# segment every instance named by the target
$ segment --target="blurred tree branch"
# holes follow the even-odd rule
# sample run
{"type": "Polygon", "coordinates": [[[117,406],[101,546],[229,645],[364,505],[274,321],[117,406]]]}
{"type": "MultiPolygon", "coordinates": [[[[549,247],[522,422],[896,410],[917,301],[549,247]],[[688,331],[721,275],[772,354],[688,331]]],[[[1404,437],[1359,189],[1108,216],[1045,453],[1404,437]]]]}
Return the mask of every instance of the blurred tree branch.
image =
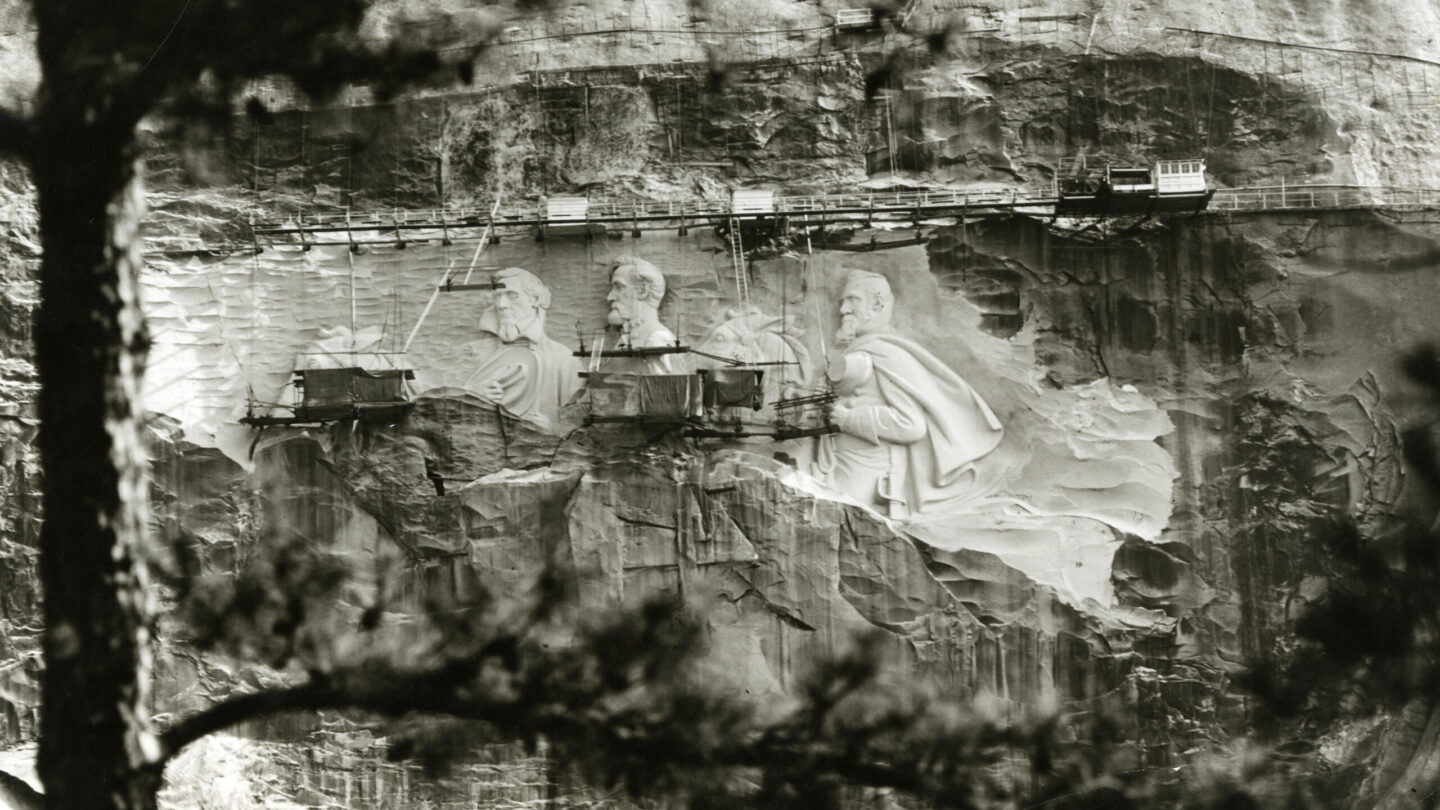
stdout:
{"type": "Polygon", "coordinates": [[[353,83],[366,82],[383,98],[430,76],[467,77],[474,48],[445,50],[429,39],[412,45],[402,36],[366,37],[368,0],[143,0],[125,4],[84,0],[36,0],[31,4],[41,76],[31,118],[0,117],[0,147],[23,158],[30,168],[38,199],[41,244],[40,299],[34,327],[35,361],[40,384],[38,449],[44,474],[39,564],[45,625],[39,770],[50,806],[70,810],[147,810],[155,805],[158,784],[148,696],[155,615],[146,546],[146,465],[139,393],[150,343],[139,299],[140,225],[144,209],[137,124],[155,112],[182,120],[227,124],[236,91],[249,79],[288,75],[302,92],[320,100],[353,83]]]}
{"type": "MultiPolygon", "coordinates": [[[[899,790],[952,807],[971,807],[980,793],[1013,796],[1029,788],[993,777],[987,770],[1006,758],[1027,760],[1054,728],[1045,722],[1005,724],[923,683],[897,681],[883,670],[876,638],[863,639],[848,653],[822,664],[802,682],[796,703],[780,711],[731,693],[703,669],[707,633],[702,611],[663,594],[635,607],[593,615],[561,596],[570,591],[562,572],[548,571],[526,601],[502,603],[483,595],[463,605],[432,600],[416,613],[391,611],[383,586],[359,613],[340,604],[347,585],[328,553],[272,539],[259,544],[266,552],[237,576],[208,576],[183,586],[182,612],[194,628],[193,644],[202,649],[247,660],[257,650],[276,667],[305,671],[306,683],[233,697],[180,721],[161,734],[157,766],[194,740],[240,723],[292,711],[352,710],[387,716],[444,716],[466,722],[449,735],[545,744],[551,756],[589,784],[622,786],[638,795],[671,794],[722,806],[823,807],[844,785],[899,790]]],[[[403,744],[394,749],[397,756],[419,756],[432,766],[466,753],[463,745],[442,755],[403,744]]]]}

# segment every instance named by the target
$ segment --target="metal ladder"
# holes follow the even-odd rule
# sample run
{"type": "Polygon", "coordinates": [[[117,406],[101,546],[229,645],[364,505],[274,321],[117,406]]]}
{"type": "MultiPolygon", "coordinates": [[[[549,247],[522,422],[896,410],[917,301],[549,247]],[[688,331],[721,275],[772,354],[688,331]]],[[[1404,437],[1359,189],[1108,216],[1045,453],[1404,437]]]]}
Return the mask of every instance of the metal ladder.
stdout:
{"type": "Polygon", "coordinates": [[[738,300],[742,309],[748,310],[750,299],[748,287],[748,276],[740,228],[739,220],[731,216],[729,220],[729,239],[738,300]]]}

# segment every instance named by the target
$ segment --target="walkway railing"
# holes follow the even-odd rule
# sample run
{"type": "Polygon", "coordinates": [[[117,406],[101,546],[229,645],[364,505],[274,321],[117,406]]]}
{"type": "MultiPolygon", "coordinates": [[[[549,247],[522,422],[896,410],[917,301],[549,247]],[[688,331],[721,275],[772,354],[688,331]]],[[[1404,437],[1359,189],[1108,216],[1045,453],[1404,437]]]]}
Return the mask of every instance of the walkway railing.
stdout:
{"type": "MultiPolygon", "coordinates": [[[[590,200],[586,222],[547,220],[544,202],[520,201],[499,209],[484,206],[431,209],[306,214],[283,222],[254,223],[255,234],[265,236],[298,235],[362,231],[463,230],[492,224],[496,227],[572,227],[593,224],[687,223],[691,224],[771,217],[797,218],[808,222],[855,221],[899,222],[958,216],[981,218],[1018,212],[1038,216],[1052,215],[1056,201],[1052,184],[1038,186],[971,190],[913,190],[878,192],[853,192],[775,197],[773,212],[732,212],[729,199],[647,200],[590,200]]],[[[1440,189],[1374,187],[1354,185],[1281,185],[1217,189],[1206,210],[1211,213],[1299,210],[1391,209],[1440,209],[1440,189]]]]}
{"type": "MultiPolygon", "coordinates": [[[[867,219],[888,219],[960,215],[968,211],[980,215],[1030,208],[1046,209],[1056,202],[1042,187],[968,191],[926,190],[864,193],[840,193],[775,197],[773,212],[732,212],[729,199],[651,200],[590,200],[586,222],[599,224],[674,221],[704,222],[733,218],[794,217],[867,219]]],[[[286,234],[484,227],[492,221],[488,208],[481,206],[438,209],[320,213],[303,215],[283,222],[255,222],[256,234],[286,234]]],[[[497,227],[534,225],[571,228],[582,222],[546,220],[544,203],[524,201],[510,204],[496,212],[492,220],[497,227]]]]}
{"type": "Polygon", "coordinates": [[[1352,185],[1273,185],[1218,190],[1210,201],[1209,211],[1243,211],[1384,208],[1440,208],[1440,189],[1375,187],[1352,185]]]}

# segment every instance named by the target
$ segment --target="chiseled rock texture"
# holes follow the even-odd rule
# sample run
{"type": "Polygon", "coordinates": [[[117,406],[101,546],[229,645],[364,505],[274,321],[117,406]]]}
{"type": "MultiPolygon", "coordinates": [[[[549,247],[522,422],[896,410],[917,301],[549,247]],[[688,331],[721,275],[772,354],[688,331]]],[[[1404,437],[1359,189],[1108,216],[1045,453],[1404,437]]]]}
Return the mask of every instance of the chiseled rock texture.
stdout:
{"type": "MultiPolygon", "coordinates": [[[[582,604],[602,609],[660,591],[707,600],[715,678],[755,696],[781,697],[812,662],[837,650],[856,632],[879,632],[891,667],[944,682],[959,695],[994,695],[1014,707],[1112,708],[1121,712],[1137,764],[1169,768],[1246,731],[1247,706],[1229,678],[1245,660],[1286,650],[1288,625],[1327,572],[1314,530],[1329,517],[1346,512],[1377,528],[1406,506],[1397,432],[1420,415],[1394,359],[1426,333],[1437,296],[1429,267],[1440,227],[1419,217],[1340,211],[1310,216],[1201,217],[1132,226],[1126,233],[1074,233],[1023,218],[938,227],[929,245],[893,251],[757,259],[751,266],[758,301],[806,273],[821,292],[849,265],[885,271],[895,283],[906,329],[922,334],[990,399],[1009,428],[1010,492],[1051,512],[938,537],[892,525],[867,509],[818,496],[787,463],[791,445],[693,443],[621,426],[581,428],[575,411],[564,434],[547,434],[453,388],[433,389],[395,423],[268,431],[239,459],[177,439],[188,426],[171,420],[154,476],[173,530],[195,534],[221,571],[264,511],[292,530],[395,572],[408,599],[524,592],[542,567],[558,562],[572,570],[582,604]],[[427,477],[427,462],[447,483],[442,496],[427,477]]],[[[1351,767],[1344,788],[1367,798],[1399,783],[1427,745],[1428,706],[1398,717],[1340,729],[1308,755],[1317,770],[1351,767]]],[[[552,280],[604,266],[617,243],[550,240],[543,246],[507,241],[498,248],[552,280]]],[[[643,239],[634,249],[676,270],[674,289],[724,297],[723,287],[678,259],[717,239],[643,239]]],[[[216,693],[223,677],[178,649],[164,660],[167,698],[183,708],[216,693]]],[[[293,739],[327,739],[323,724],[288,730],[293,739]]],[[[383,783],[396,784],[392,766],[372,764],[383,783]]],[[[328,795],[362,788],[341,778],[328,795]]],[[[463,335],[465,313],[457,310],[450,328],[463,335]]]]}
{"type": "MultiPolygon", "coordinates": [[[[994,404],[1009,434],[996,459],[1006,504],[935,528],[902,530],[863,508],[818,496],[787,462],[797,447],[683,442],[622,427],[582,428],[576,409],[558,434],[540,432],[459,391],[480,303],[468,294],[442,295],[410,350],[422,394],[403,420],[255,433],[237,424],[249,398],[280,401],[296,355],[337,338],[387,350],[403,340],[443,269],[469,265],[474,243],[419,233],[409,246],[269,246],[259,256],[173,252],[248,244],[252,208],[278,219],[343,207],[423,207],[577,193],[680,199],[758,185],[795,193],[918,182],[994,188],[1046,181],[1059,157],[1091,150],[1138,158],[1203,155],[1220,186],[1288,181],[1432,186],[1440,175],[1433,66],[1204,36],[1165,25],[1435,58],[1428,4],[1402,3],[1387,11],[1169,1],[1081,14],[1064,2],[981,7],[945,57],[914,55],[882,99],[866,100],[866,74],[882,63],[881,43],[806,32],[727,40],[736,58],[808,57],[712,74],[698,38],[638,33],[495,48],[483,57],[494,87],[419,93],[388,106],[295,107],[281,88],[268,88],[274,121],[238,127],[203,160],[155,130],[150,169],[152,255],[143,293],[156,343],[150,375],[157,538],[194,548],[205,571],[233,572],[251,556],[266,521],[398,577],[406,600],[523,591],[544,565],[567,564],[583,604],[599,609],[663,591],[708,601],[715,677],[736,690],[773,698],[857,632],[879,632],[889,665],[1016,708],[1117,709],[1138,767],[1186,767],[1196,752],[1246,733],[1248,705],[1229,678],[1248,659],[1286,651],[1291,622],[1328,573],[1314,528],[1341,513],[1379,530],[1398,513],[1432,507],[1405,487],[1398,433],[1425,414],[1395,365],[1399,354],[1433,334],[1440,225],[1433,212],[1369,211],[1219,215],[1089,223],[1015,218],[926,224],[929,244],[868,254],[826,250],[827,244],[893,236],[861,230],[760,247],[747,267],[753,300],[769,313],[788,312],[812,353],[833,329],[834,292],[849,267],[884,272],[897,292],[899,321],[994,404]],[[534,68],[578,68],[570,75],[520,75],[534,68]],[[448,479],[441,496],[426,471],[448,479]]],[[[456,783],[434,787],[383,759],[383,730],[328,717],[246,730],[288,742],[216,739],[178,762],[167,801],[187,807],[202,790],[277,806],[459,806],[559,797],[541,755],[498,749],[456,783]]],[[[34,739],[38,696],[37,494],[28,311],[34,304],[34,216],[23,176],[0,176],[0,747],[34,739]]],[[[479,271],[516,264],[538,273],[555,293],[548,332],[571,346],[603,327],[606,273],[617,257],[639,254],[663,268],[672,291],[660,315],[687,343],[701,339],[734,294],[729,248],[705,228],[684,235],[604,233],[591,240],[513,232],[485,251],[479,271]]],[[[1334,729],[1301,755],[1364,805],[1399,807],[1432,791],[1440,719],[1420,700],[1399,715],[1334,729]]],[[[160,709],[182,713],[274,675],[204,658],[166,636],[156,662],[160,709]]],[[[610,28],[666,29],[689,3],[607,1],[523,23],[510,39],[610,28]]],[[[713,2],[713,28],[819,29],[833,3],[713,2]]],[[[920,19],[944,19],[940,4],[921,4],[920,19]]]]}
{"type": "Polygon", "coordinates": [[[36,430],[33,403],[38,388],[30,358],[30,313],[39,291],[34,278],[34,262],[38,256],[33,205],[25,176],[9,167],[0,171],[0,293],[0,492],[4,492],[4,507],[0,511],[0,748],[34,739],[38,731],[41,611],[37,566],[37,544],[39,531],[40,475],[34,445],[36,430]]]}

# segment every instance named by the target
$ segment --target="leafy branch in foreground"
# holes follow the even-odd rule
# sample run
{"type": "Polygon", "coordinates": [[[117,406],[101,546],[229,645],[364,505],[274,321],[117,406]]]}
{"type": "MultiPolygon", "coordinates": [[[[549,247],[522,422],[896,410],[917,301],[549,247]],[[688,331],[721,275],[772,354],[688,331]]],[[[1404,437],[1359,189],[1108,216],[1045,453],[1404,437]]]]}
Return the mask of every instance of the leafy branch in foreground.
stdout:
{"type": "MultiPolygon", "coordinates": [[[[1295,628],[1299,643],[1287,661],[1262,661],[1247,673],[1242,683],[1257,694],[1271,724],[1304,717],[1312,724],[1397,707],[1418,696],[1434,694],[1440,685],[1440,590],[1440,540],[1436,527],[1411,520],[1398,521],[1386,533],[1372,537],[1350,520],[1333,520],[1317,539],[1328,553],[1332,569],[1323,594],[1302,613],[1295,628]]],[[[1418,495],[1433,499],[1440,495],[1440,460],[1436,440],[1437,418],[1408,428],[1404,436],[1404,458],[1422,486],[1418,495]]],[[[1430,412],[1440,414],[1440,353],[1428,345],[1409,354],[1402,363],[1407,374],[1423,391],[1430,412]]]]}
{"type": "Polygon", "coordinates": [[[846,653],[820,663],[777,706],[746,699],[707,669],[707,636],[702,612],[663,594],[637,606],[595,612],[570,602],[571,582],[552,570],[517,602],[482,596],[463,602],[433,600],[409,612],[388,603],[385,584],[357,589],[346,558],[293,542],[258,544],[268,549],[238,576],[204,579],[185,587],[180,610],[193,627],[193,644],[217,654],[257,656],[282,672],[287,685],[233,697],[172,725],[160,736],[165,759],[208,734],[251,720],[286,712],[328,710],[414,719],[390,730],[392,759],[417,761],[432,773],[464,760],[484,743],[519,741],[533,750],[543,745],[556,770],[579,784],[677,801],[697,810],[840,808],[867,794],[901,806],[967,809],[1041,807],[1051,810],[1117,810],[1142,807],[1219,808],[1317,806],[1313,791],[1296,786],[1282,757],[1256,746],[1185,757],[1189,767],[1143,768],[1135,760],[1116,713],[1002,720],[990,700],[967,701],[886,668],[882,635],[860,637],[846,653]]]}
{"type": "Polygon", "coordinates": [[[632,608],[586,613],[563,599],[564,582],[547,574],[520,605],[482,597],[467,603],[430,603],[412,614],[388,611],[382,601],[362,608],[344,606],[340,597],[347,581],[340,558],[289,542],[236,577],[194,583],[181,605],[200,648],[237,655],[258,653],[297,682],[231,698],[173,725],[161,735],[165,758],[197,739],[238,723],[282,712],[353,709],[386,716],[424,714],[468,721],[462,724],[427,722],[395,744],[392,754],[434,766],[469,749],[452,741],[518,740],[535,747],[542,739],[554,760],[577,780],[642,795],[681,797],[694,807],[835,808],[852,788],[879,788],[911,795],[939,807],[970,808],[1017,802],[1030,787],[1035,753],[1054,728],[1046,722],[1006,724],[929,686],[896,678],[882,667],[878,638],[862,639],[847,653],[822,664],[798,686],[796,699],[780,707],[756,704],[727,689],[701,666],[707,636],[699,613],[664,595],[632,608]],[[1014,779],[1016,762],[1026,779],[1014,779]]]}
{"type": "MultiPolygon", "coordinates": [[[[67,810],[146,810],[155,806],[158,782],[150,710],[152,632],[155,622],[147,561],[148,521],[141,386],[150,342],[140,301],[141,223],[144,211],[139,123],[158,112],[188,123],[216,122],[230,111],[234,92],[250,79],[287,76],[303,92],[317,98],[364,80],[379,97],[426,77],[471,78],[471,58],[498,26],[456,51],[429,40],[410,45],[399,29],[384,30],[369,0],[139,0],[127,4],[83,0],[36,0],[28,4],[35,24],[35,54],[43,77],[33,99],[0,116],[0,149],[25,161],[35,187],[42,252],[33,336],[35,369],[40,383],[38,450],[44,472],[39,564],[45,625],[39,767],[48,805],[67,810]]],[[[497,23],[509,4],[493,3],[497,23]]]]}
{"type": "MultiPolygon", "coordinates": [[[[1440,780],[1433,768],[1415,766],[1428,756],[1421,734],[1432,734],[1440,715],[1434,698],[1440,682],[1440,524],[1395,513],[1378,529],[1363,527],[1348,515],[1330,518],[1310,536],[1323,553],[1328,570],[1323,590],[1305,605],[1293,627],[1295,641],[1268,659],[1254,662],[1237,680],[1256,697],[1253,721],[1261,739],[1281,742],[1271,749],[1271,767],[1288,756],[1298,765],[1287,777],[1292,784],[1305,779],[1309,801],[1288,806],[1347,807],[1359,797],[1370,806],[1417,806],[1415,796],[1435,795],[1440,780]],[[1369,753],[1357,763],[1304,761],[1324,736],[1352,740],[1369,753]],[[1397,721],[1394,731],[1387,732],[1386,714],[1397,721]]],[[[1423,406],[1432,416],[1404,431],[1403,447],[1407,470],[1415,474],[1403,512],[1434,511],[1440,502],[1440,448],[1436,441],[1440,410],[1440,352],[1424,345],[1404,358],[1403,369],[1421,393],[1423,406]]]]}

